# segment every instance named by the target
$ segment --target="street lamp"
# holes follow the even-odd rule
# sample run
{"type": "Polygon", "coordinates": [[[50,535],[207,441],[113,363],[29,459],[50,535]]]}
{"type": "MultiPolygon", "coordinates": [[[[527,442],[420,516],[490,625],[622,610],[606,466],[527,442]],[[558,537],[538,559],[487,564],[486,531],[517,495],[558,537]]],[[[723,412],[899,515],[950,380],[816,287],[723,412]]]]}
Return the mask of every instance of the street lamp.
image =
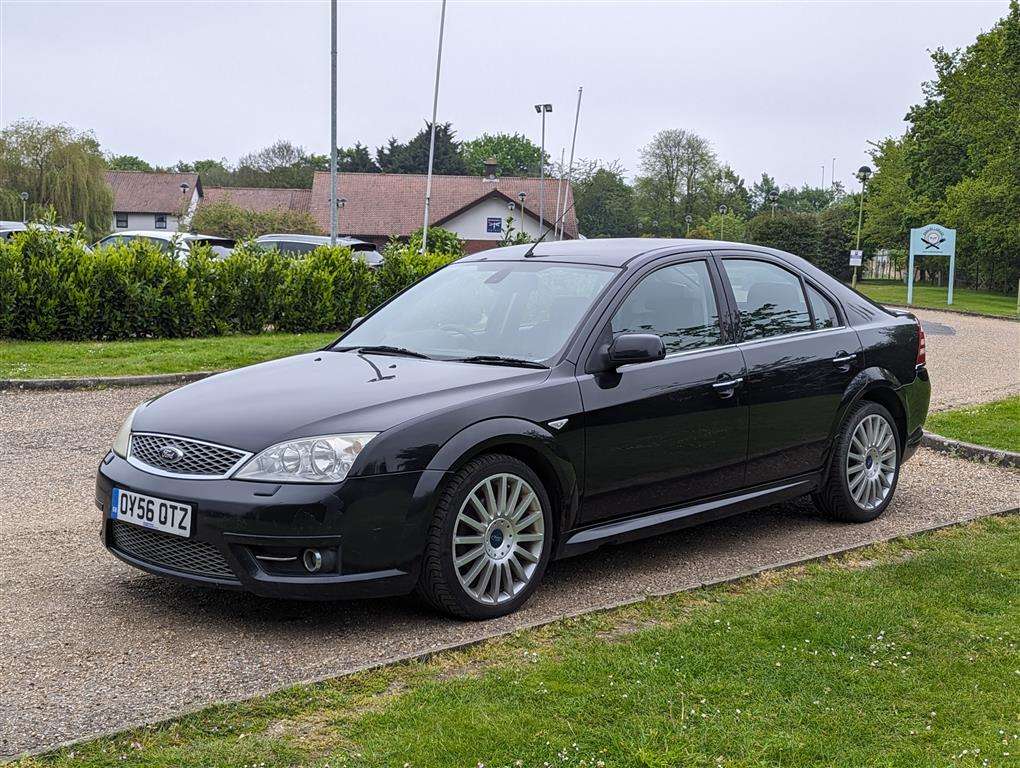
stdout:
{"type": "Polygon", "coordinates": [[[768,193],[768,199],[771,204],[771,217],[774,218],[779,197],[779,192],[775,188],[768,193]]]}
{"type": "Polygon", "coordinates": [[[545,130],[546,114],[552,112],[552,104],[536,104],[535,107],[536,112],[540,113],[542,126],[541,133],[540,181],[540,186],[539,193],[540,197],[539,206],[539,217],[540,223],[539,230],[540,234],[544,226],[544,177],[545,155],[545,130]]]}
{"type": "Polygon", "coordinates": [[[22,204],[23,214],[22,219],[22,223],[25,223],[27,218],[26,215],[26,211],[27,201],[29,197],[28,193],[23,191],[19,194],[22,204]]]}
{"type": "Polygon", "coordinates": [[[725,204],[719,204],[718,211],[720,215],[720,240],[724,239],[723,237],[725,216],[727,213],[728,209],[725,204]]]}
{"type": "Polygon", "coordinates": [[[337,224],[336,226],[338,236],[341,228],[340,225],[340,214],[346,203],[348,199],[341,197],[337,197],[335,202],[336,202],[337,214],[336,218],[337,220],[337,224]]]}
{"type": "Polygon", "coordinates": [[[520,216],[520,231],[523,233],[525,229],[524,211],[525,201],[527,193],[522,190],[518,195],[520,202],[521,215],[520,216]]]}
{"type": "MultiPolygon", "coordinates": [[[[863,206],[866,183],[872,174],[872,170],[867,166],[861,166],[858,170],[856,177],[861,183],[861,194],[856,242],[856,250],[860,251],[861,232],[863,217],[863,206]]],[[[853,269],[852,285],[857,286],[858,267],[855,265],[853,269]]]]}
{"type": "Polygon", "coordinates": [[[684,218],[686,225],[686,237],[689,237],[691,225],[693,221],[693,216],[690,214],[685,214],[684,218]]]}

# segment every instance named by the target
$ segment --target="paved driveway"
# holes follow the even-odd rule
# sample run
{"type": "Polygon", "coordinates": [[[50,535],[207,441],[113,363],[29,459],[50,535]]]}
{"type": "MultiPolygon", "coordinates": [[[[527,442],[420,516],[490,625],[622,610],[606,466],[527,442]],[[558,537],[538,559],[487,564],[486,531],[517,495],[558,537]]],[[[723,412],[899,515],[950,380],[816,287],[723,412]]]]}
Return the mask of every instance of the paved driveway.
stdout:
{"type": "MultiPolygon", "coordinates": [[[[0,465],[3,469],[3,492],[0,496],[0,669],[0,757],[166,716],[221,700],[248,696],[298,681],[340,674],[358,667],[657,592],[672,591],[747,570],[957,520],[962,520],[1015,507],[1020,503],[1020,473],[965,462],[922,450],[904,469],[896,501],[881,520],[862,526],[839,525],[818,518],[807,504],[791,504],[554,564],[536,598],[520,614],[484,624],[465,624],[438,617],[406,599],[353,603],[314,604],[273,601],[227,592],[208,591],[154,578],[125,566],[104,551],[98,540],[98,513],[92,502],[94,469],[124,417],[136,403],[160,390],[140,389],[55,393],[0,393],[0,465]]],[[[979,384],[1003,354],[1003,340],[1015,346],[1020,326],[921,312],[929,328],[947,318],[952,335],[929,330],[929,359],[941,405],[996,397],[1002,389],[979,384]]],[[[1019,390],[1014,354],[1004,391],[1019,390]]]]}
{"type": "Polygon", "coordinates": [[[927,361],[933,388],[931,410],[939,410],[997,399],[1020,392],[1020,322],[919,309],[914,311],[926,331],[927,361]]]}

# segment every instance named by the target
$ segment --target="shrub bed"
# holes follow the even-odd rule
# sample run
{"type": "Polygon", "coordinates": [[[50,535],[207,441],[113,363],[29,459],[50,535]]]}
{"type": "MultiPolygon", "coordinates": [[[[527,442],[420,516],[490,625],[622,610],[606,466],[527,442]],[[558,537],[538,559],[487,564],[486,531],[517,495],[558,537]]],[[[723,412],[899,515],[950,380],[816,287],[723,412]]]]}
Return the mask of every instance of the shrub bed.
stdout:
{"type": "Polygon", "coordinates": [[[194,248],[187,260],[179,260],[140,240],[90,250],[75,236],[34,230],[10,241],[0,241],[0,338],[35,340],[91,340],[144,338],[172,338],[260,332],[268,328],[293,332],[321,331],[346,327],[351,320],[405,287],[457,257],[451,254],[420,254],[396,243],[386,249],[383,265],[375,272],[344,247],[323,247],[296,259],[242,244],[224,259],[215,258],[207,248],[194,248]]]}

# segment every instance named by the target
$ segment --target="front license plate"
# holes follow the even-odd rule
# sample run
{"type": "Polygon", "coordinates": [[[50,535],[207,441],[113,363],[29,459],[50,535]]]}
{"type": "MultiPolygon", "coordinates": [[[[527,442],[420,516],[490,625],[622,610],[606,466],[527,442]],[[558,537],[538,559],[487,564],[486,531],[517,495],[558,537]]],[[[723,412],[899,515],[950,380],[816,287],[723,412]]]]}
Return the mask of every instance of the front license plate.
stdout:
{"type": "Polygon", "coordinates": [[[112,494],[110,518],[184,537],[191,536],[192,509],[190,505],[147,496],[114,487],[112,494]]]}

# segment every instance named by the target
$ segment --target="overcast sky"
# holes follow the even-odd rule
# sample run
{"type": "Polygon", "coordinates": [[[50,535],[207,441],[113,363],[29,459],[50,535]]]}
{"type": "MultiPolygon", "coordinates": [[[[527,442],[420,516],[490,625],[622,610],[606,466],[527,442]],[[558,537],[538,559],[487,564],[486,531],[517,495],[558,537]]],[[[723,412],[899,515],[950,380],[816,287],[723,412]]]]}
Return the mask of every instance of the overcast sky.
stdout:
{"type": "MultiPolygon", "coordinates": [[[[783,184],[820,183],[836,157],[836,177],[849,185],[853,170],[866,160],[866,141],[903,133],[905,110],[920,98],[920,83],[933,75],[926,48],[965,46],[1007,12],[1008,0],[950,2],[449,2],[438,119],[452,122],[461,139],[487,131],[520,131],[539,141],[538,101],[554,103],[547,127],[547,150],[555,159],[569,142],[578,85],[584,87],[576,155],[586,158],[619,159],[631,174],[638,169],[640,147],[661,128],[685,128],[704,135],[749,184],[767,170],[783,184]]],[[[0,125],[27,117],[92,129],[107,152],[139,155],[155,165],[204,158],[236,158],[283,137],[313,152],[329,151],[329,2],[156,1],[86,2],[0,0],[0,125]]],[[[406,141],[430,116],[440,2],[342,2],[340,14],[340,144],[361,140],[373,149],[392,135],[406,141]]]]}

